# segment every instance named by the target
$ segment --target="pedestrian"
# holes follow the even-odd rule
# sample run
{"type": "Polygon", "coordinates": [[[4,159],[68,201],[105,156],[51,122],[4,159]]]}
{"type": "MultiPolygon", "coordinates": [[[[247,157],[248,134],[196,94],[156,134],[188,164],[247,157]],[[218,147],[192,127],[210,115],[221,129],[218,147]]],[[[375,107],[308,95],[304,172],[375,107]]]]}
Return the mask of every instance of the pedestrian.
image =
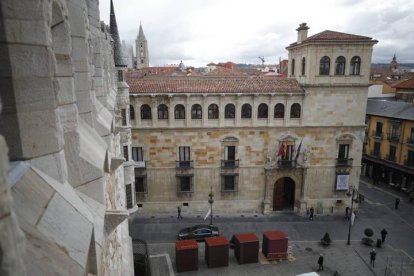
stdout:
{"type": "Polygon", "coordinates": [[[395,209],[398,210],[399,202],[400,204],[400,199],[398,198],[396,198],[395,201],[395,209]]]}
{"type": "Polygon", "coordinates": [[[320,255],[317,262],[319,266],[318,269],[318,271],[323,270],[324,270],[323,265],[324,259],[322,254],[320,254],[320,255]]]}
{"type": "Polygon", "coordinates": [[[346,207],[345,214],[346,219],[349,220],[349,214],[350,208],[348,207],[346,207]]]}
{"type": "Polygon", "coordinates": [[[370,264],[374,267],[375,267],[375,263],[376,255],[375,249],[372,249],[371,253],[370,251],[370,264]]]}
{"type": "Polygon", "coordinates": [[[181,215],[181,209],[179,205],[177,208],[177,210],[178,214],[177,219],[183,219],[183,217],[181,215]]]}
{"type": "Polygon", "coordinates": [[[385,240],[387,233],[386,229],[385,228],[380,232],[381,234],[381,238],[383,244],[385,241],[385,240]]]}
{"type": "Polygon", "coordinates": [[[309,219],[312,220],[313,220],[314,216],[314,211],[313,207],[310,208],[309,219]]]}

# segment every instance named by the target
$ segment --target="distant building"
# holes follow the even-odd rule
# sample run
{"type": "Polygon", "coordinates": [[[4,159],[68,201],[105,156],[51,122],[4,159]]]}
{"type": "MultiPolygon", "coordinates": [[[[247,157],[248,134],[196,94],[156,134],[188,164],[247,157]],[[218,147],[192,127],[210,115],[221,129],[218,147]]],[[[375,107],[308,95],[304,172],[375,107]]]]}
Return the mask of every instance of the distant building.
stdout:
{"type": "Polygon", "coordinates": [[[368,99],[366,115],[366,124],[367,124],[362,161],[363,166],[362,174],[374,180],[374,183],[381,181],[399,190],[407,192],[414,191],[414,104],[397,101],[391,101],[372,99],[368,99]]]}
{"type": "Polygon", "coordinates": [[[149,56],[148,43],[143,31],[142,25],[140,24],[139,28],[139,32],[136,41],[136,66],[138,69],[146,67],[149,67],[149,56]]]}

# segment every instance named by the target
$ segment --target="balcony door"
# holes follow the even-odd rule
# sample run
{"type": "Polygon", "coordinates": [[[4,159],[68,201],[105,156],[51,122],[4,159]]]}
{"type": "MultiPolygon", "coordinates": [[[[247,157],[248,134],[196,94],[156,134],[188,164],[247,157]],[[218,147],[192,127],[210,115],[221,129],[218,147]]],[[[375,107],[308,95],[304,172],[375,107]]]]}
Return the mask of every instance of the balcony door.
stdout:
{"type": "Polygon", "coordinates": [[[338,159],[348,159],[349,157],[349,144],[340,144],[339,147],[338,155],[338,159]]]}

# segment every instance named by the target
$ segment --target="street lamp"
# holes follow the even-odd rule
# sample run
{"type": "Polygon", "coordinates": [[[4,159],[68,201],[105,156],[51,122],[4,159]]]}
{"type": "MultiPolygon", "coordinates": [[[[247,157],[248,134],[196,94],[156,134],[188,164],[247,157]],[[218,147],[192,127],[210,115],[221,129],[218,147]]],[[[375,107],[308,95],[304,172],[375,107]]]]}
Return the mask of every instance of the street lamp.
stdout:
{"type": "Polygon", "coordinates": [[[213,199],[214,195],[212,191],[212,187],[210,187],[211,189],[209,196],[209,198],[208,202],[210,205],[210,226],[214,225],[213,224],[213,208],[212,208],[214,201],[213,199]]]}
{"type": "Polygon", "coordinates": [[[357,190],[351,186],[350,189],[352,188],[352,195],[348,189],[347,195],[350,196],[351,194],[351,203],[350,212],[349,227],[348,232],[347,245],[350,245],[350,243],[351,230],[352,222],[353,206],[355,191],[356,191],[358,195],[358,190],[357,190]]]}

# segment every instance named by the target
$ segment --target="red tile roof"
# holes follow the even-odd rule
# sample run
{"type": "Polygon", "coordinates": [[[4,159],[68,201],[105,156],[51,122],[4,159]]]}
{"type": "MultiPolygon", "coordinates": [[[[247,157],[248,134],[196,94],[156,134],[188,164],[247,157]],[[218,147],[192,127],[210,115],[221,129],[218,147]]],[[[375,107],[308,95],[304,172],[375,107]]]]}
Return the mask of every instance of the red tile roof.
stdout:
{"type": "Polygon", "coordinates": [[[407,89],[414,90],[414,79],[405,79],[407,80],[402,80],[392,85],[393,88],[402,89],[407,89]]]}
{"type": "MultiPolygon", "coordinates": [[[[374,40],[370,37],[363,36],[344,33],[327,30],[324,31],[316,34],[309,37],[302,41],[302,43],[311,42],[329,42],[333,41],[350,42],[367,42],[372,41],[370,42],[376,43],[379,41],[375,40],[374,40]]],[[[297,45],[299,43],[295,42],[288,47],[297,45]]]]}
{"type": "Polygon", "coordinates": [[[149,77],[145,78],[127,78],[130,93],[285,93],[293,93],[302,94],[304,91],[295,79],[279,78],[239,77],[240,78],[231,77],[221,78],[199,77],[149,77]]]}

